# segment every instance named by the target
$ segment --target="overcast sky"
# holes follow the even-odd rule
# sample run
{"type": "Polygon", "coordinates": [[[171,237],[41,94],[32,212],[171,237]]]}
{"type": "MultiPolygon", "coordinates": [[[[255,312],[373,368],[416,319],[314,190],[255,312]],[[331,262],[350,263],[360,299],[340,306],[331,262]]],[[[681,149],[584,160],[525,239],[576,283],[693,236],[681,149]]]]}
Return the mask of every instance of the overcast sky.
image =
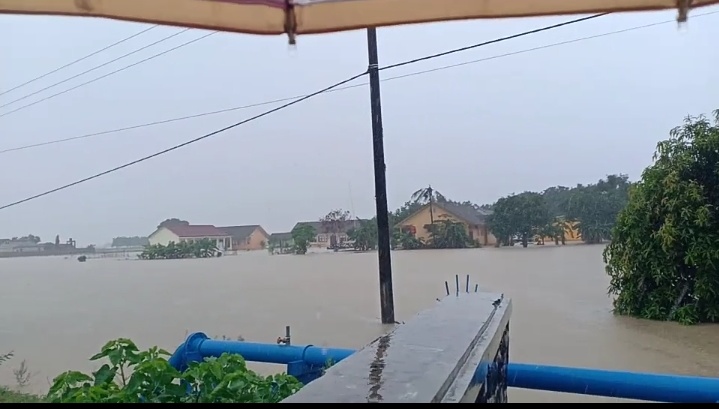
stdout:
{"type": "MultiPolygon", "coordinates": [[[[487,204],[509,193],[594,181],[610,173],[626,173],[635,180],[649,163],[656,143],[687,114],[707,113],[719,107],[719,14],[697,17],[719,7],[696,10],[684,27],[671,23],[384,82],[382,88],[389,208],[400,206],[415,190],[429,184],[449,198],[487,204]]],[[[345,208],[364,218],[374,214],[373,170],[368,86],[360,86],[319,97],[190,146],[78,186],[0,211],[0,238],[32,233],[51,241],[56,234],[77,239],[78,244],[105,244],[116,235],[148,235],[164,218],[179,217],[197,224],[233,225],[260,224],[270,232],[287,231],[299,220],[315,220],[334,208],[345,208]]],[[[367,69],[366,32],[355,32],[300,37],[296,46],[288,46],[286,37],[262,37],[219,33],[105,79],[0,118],[0,150],[18,146],[309,93],[367,69]]],[[[45,191],[124,163],[262,112],[275,104],[47,146],[0,154],[0,206],[45,191]]],[[[0,93],[148,27],[140,24],[81,18],[0,16],[0,93]]],[[[573,19],[553,18],[442,23],[379,29],[380,66],[573,19]]],[[[381,73],[385,78],[674,19],[674,11],[610,16],[381,73]]],[[[161,26],[60,72],[0,96],[0,106],[181,30],[161,26]]],[[[207,33],[191,30],[144,51],[1,109],[0,114],[69,88],[207,33]]]]}

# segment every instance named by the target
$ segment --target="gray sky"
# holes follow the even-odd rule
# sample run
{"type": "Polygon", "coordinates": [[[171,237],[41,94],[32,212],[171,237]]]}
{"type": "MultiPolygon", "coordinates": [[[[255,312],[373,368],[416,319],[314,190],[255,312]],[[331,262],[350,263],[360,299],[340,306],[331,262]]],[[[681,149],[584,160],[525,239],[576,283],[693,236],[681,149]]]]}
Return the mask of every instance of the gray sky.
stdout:
{"type": "MultiPolygon", "coordinates": [[[[488,203],[513,192],[595,181],[609,173],[627,173],[635,180],[649,163],[656,143],[687,114],[705,113],[719,107],[718,14],[689,20],[685,27],[672,23],[382,83],[389,206],[396,209],[414,191],[429,184],[451,199],[488,203]]],[[[288,231],[297,220],[315,220],[333,208],[353,209],[358,217],[375,214],[368,86],[364,86],[321,96],[210,139],[76,187],[0,211],[0,238],[32,233],[51,241],[55,234],[76,239],[79,244],[102,244],[119,235],[147,235],[163,219],[176,216],[198,224],[261,224],[269,231],[288,231]]],[[[356,32],[300,37],[296,47],[287,46],[287,38],[218,34],[131,69],[0,119],[0,149],[308,93],[367,69],[365,32],[356,32]]],[[[271,108],[266,106],[0,155],[0,206],[44,191],[171,146],[271,108]]],[[[0,91],[8,89],[143,29],[144,25],[106,20],[53,17],[0,16],[0,91]]],[[[443,23],[379,29],[380,66],[572,19],[554,18],[443,23]]],[[[381,73],[384,78],[675,18],[674,11],[610,16],[381,73]]],[[[181,30],[164,26],[46,78],[0,97],[1,105],[181,30]]],[[[204,34],[193,30],[137,54],[0,110],[1,113],[73,86],[204,34]]],[[[693,15],[719,10],[715,7],[698,10],[693,15]]]]}

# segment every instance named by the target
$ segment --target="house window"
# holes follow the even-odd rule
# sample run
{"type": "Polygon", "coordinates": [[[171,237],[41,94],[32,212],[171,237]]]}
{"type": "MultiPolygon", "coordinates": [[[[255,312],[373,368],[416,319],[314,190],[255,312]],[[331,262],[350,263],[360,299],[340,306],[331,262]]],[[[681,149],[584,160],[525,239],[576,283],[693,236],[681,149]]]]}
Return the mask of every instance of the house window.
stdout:
{"type": "Polygon", "coordinates": [[[402,230],[402,232],[414,235],[416,234],[416,228],[414,225],[410,225],[408,226],[403,226],[401,230],[402,230]]]}
{"type": "Polygon", "coordinates": [[[323,234],[321,234],[317,236],[317,241],[320,242],[326,242],[327,240],[327,236],[323,234]]]}

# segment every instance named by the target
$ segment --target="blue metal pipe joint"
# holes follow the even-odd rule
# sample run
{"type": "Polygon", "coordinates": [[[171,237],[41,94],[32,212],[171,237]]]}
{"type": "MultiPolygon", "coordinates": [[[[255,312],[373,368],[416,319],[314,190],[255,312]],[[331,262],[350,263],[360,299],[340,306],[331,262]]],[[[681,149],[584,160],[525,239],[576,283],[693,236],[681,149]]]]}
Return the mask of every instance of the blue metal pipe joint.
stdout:
{"type": "MultiPolygon", "coordinates": [[[[661,402],[680,403],[712,403],[719,402],[719,378],[629,372],[516,363],[510,363],[508,367],[508,387],[570,393],[661,402]]],[[[232,353],[242,355],[246,361],[287,365],[287,372],[306,384],[322,375],[323,370],[331,364],[338,362],[354,353],[353,349],[324,348],[310,345],[304,346],[267,344],[238,341],[212,340],[203,333],[192,333],[169,359],[171,365],[181,371],[186,369],[189,362],[196,362],[208,357],[218,357],[224,353],[232,353]]]]}

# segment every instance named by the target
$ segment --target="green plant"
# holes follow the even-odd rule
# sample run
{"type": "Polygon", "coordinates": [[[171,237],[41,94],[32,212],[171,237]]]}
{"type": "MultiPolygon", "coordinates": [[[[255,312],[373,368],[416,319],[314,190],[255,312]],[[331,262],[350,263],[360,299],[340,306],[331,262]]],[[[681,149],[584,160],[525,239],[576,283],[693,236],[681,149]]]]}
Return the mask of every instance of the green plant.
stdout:
{"type": "Polygon", "coordinates": [[[22,360],[19,366],[15,369],[13,369],[13,374],[15,378],[17,386],[20,388],[23,388],[29,384],[34,374],[30,370],[27,364],[26,360],[22,360]]]}
{"type": "Polygon", "coordinates": [[[443,218],[441,214],[429,227],[430,239],[429,243],[432,248],[443,249],[449,249],[466,248],[473,244],[472,243],[466,229],[463,224],[447,218],[443,218]]]}
{"type": "Polygon", "coordinates": [[[90,375],[75,371],[66,372],[55,378],[48,394],[48,401],[52,403],[275,403],[296,392],[302,385],[295,378],[285,374],[262,376],[248,369],[243,357],[233,354],[227,354],[201,362],[191,363],[186,371],[181,373],[173,368],[167,360],[168,352],[156,347],[141,352],[130,339],[118,339],[107,343],[91,360],[106,359],[110,362],[104,364],[90,375]]]}
{"type": "Polygon", "coordinates": [[[306,254],[311,241],[314,240],[316,233],[315,229],[311,225],[305,224],[300,224],[293,228],[291,233],[293,244],[293,252],[296,254],[306,254]]]}
{"type": "Polygon", "coordinates": [[[323,376],[327,371],[328,370],[337,363],[334,359],[330,358],[328,358],[323,366],[323,367],[321,372],[323,376]]]}
{"type": "Polygon", "coordinates": [[[367,251],[376,249],[378,232],[376,216],[369,220],[357,220],[358,227],[350,229],[347,232],[349,239],[354,241],[354,248],[359,251],[367,251]]]}
{"type": "Polygon", "coordinates": [[[715,111],[714,122],[703,116],[686,118],[684,124],[672,130],[669,139],[658,143],[653,164],[644,170],[641,180],[631,188],[627,207],[620,212],[611,235],[613,241],[605,248],[604,257],[611,280],[609,291],[614,297],[615,313],[657,320],[670,320],[688,324],[703,322],[719,322],[719,181],[719,111],[715,111]]]}
{"type": "MultiPolygon", "coordinates": [[[[24,393],[19,391],[15,391],[5,386],[0,386],[0,403],[39,403],[44,401],[43,397],[31,394],[24,393]]],[[[28,368],[25,359],[21,363],[19,368],[13,370],[13,373],[16,378],[17,385],[20,389],[28,384],[32,375],[28,368]]],[[[0,354],[0,366],[14,357],[14,353],[12,351],[5,354],[0,354]]]]}
{"type": "Polygon", "coordinates": [[[144,251],[137,257],[144,260],[169,259],[204,258],[216,257],[220,255],[215,241],[206,238],[197,240],[191,243],[184,241],[179,243],[169,242],[167,246],[159,244],[145,246],[144,251]]]}
{"type": "Polygon", "coordinates": [[[0,386],[0,404],[5,403],[40,403],[45,402],[44,398],[41,396],[30,394],[14,391],[6,387],[0,386]]]}

